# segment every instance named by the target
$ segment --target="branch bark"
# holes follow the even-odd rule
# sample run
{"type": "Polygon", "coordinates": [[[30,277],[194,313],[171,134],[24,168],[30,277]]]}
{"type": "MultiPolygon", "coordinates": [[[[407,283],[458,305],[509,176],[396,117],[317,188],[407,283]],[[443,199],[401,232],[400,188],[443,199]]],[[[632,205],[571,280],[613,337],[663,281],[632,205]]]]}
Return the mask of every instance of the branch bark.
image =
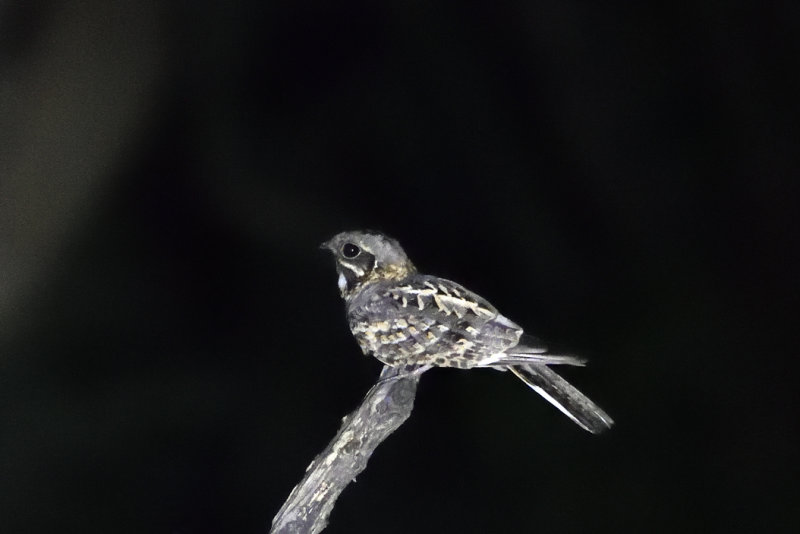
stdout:
{"type": "Polygon", "coordinates": [[[368,460],[378,445],[400,426],[409,416],[412,410],[418,383],[421,373],[399,375],[397,369],[386,366],[382,370],[379,381],[368,392],[359,408],[345,417],[336,436],[308,467],[302,480],[292,491],[288,498],[273,520],[270,534],[315,534],[322,531],[327,525],[328,518],[340,493],[360,473],[365,469],[368,460]]]}

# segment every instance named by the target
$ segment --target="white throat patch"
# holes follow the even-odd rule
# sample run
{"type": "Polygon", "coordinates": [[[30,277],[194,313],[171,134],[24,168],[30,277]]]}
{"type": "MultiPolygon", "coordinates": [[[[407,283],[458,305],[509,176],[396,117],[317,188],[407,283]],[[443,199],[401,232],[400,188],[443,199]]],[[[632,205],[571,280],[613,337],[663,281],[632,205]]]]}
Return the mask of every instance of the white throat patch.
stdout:
{"type": "Polygon", "coordinates": [[[338,286],[341,292],[344,292],[345,289],[347,284],[346,280],[345,275],[340,273],[338,279],[338,286]]]}
{"type": "Polygon", "coordinates": [[[340,260],[339,263],[344,267],[348,269],[353,272],[356,276],[360,277],[364,276],[365,272],[364,270],[357,266],[348,262],[345,262],[340,260]]]}

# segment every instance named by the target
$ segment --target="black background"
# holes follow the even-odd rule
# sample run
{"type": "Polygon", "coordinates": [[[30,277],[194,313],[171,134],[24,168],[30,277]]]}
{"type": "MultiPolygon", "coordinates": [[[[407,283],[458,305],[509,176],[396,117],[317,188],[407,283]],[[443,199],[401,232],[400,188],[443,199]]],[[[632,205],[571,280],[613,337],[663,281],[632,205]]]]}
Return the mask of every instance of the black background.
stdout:
{"type": "Polygon", "coordinates": [[[375,380],[381,364],[361,355],[346,326],[332,261],[317,245],[342,229],[377,228],[397,237],[420,270],[456,280],[483,295],[529,332],[591,359],[589,367],[563,373],[614,416],[618,426],[600,437],[585,433],[509,375],[488,371],[433,370],[422,377],[413,417],[378,449],[365,472],[341,495],[326,533],[537,532],[796,532],[798,521],[798,390],[794,364],[797,324],[798,28],[797,5],[703,1],[620,6],[561,0],[528,2],[432,2],[0,3],[0,76],[3,80],[0,173],[3,297],[0,306],[0,512],[4,532],[264,532],[293,485],[375,380]]]}

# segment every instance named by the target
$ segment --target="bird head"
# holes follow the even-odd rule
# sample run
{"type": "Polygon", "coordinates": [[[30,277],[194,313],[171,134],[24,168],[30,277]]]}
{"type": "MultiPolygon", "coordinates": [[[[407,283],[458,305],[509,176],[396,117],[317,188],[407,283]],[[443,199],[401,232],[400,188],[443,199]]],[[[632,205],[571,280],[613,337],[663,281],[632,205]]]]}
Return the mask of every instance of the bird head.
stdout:
{"type": "Polygon", "coordinates": [[[416,270],[397,241],[383,234],[373,231],[352,231],[339,233],[320,247],[332,251],[339,276],[338,283],[342,296],[347,299],[368,284],[381,280],[405,278],[416,270]]]}

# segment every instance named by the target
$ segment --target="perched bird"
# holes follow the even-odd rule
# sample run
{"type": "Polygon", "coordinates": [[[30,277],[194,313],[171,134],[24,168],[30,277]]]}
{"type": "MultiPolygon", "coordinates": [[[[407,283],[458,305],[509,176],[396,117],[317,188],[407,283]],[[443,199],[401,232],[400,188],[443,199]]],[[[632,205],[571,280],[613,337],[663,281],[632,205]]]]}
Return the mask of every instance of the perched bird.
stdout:
{"type": "Polygon", "coordinates": [[[345,301],[349,326],[363,352],[376,358],[386,365],[401,368],[403,372],[421,372],[431,367],[486,368],[509,370],[585,430],[597,433],[612,427],[613,420],[597,405],[547,366],[560,364],[582,366],[586,362],[578,357],[550,354],[538,339],[524,334],[522,328],[501,314],[489,302],[455,282],[433,276],[420,274],[397,241],[375,231],[352,231],[338,234],[321,246],[333,252],[338,274],[338,286],[345,301]]]}

